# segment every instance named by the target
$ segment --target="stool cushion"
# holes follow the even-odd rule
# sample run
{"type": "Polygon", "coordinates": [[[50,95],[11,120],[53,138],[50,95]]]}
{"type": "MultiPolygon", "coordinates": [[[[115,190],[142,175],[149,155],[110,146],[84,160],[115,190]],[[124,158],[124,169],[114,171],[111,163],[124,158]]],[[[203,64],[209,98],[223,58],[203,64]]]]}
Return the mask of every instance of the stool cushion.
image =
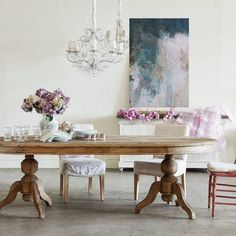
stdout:
{"type": "Polygon", "coordinates": [[[67,157],[65,158],[61,158],[60,163],[60,170],[61,174],[65,175],[74,176],[80,176],[89,177],[103,175],[105,174],[106,167],[106,163],[104,161],[93,158],[91,158],[80,156],[67,157]]]}
{"type": "MultiPolygon", "coordinates": [[[[144,161],[135,161],[134,164],[134,173],[140,175],[144,175],[159,176],[163,176],[163,172],[161,170],[161,165],[160,165],[163,160],[164,159],[156,159],[144,161]]],[[[184,174],[186,169],[186,161],[184,160],[178,159],[174,160],[177,162],[177,171],[175,174],[175,176],[180,176],[184,174]]]]}
{"type": "Polygon", "coordinates": [[[213,172],[229,172],[236,171],[236,164],[225,163],[219,162],[209,162],[207,165],[208,171],[213,172]]]}

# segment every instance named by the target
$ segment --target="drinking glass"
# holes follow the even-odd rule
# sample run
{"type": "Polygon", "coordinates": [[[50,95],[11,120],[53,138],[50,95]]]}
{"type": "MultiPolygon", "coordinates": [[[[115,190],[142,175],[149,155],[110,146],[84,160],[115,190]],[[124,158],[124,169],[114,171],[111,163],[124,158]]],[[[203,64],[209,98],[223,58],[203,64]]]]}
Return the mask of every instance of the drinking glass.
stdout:
{"type": "Polygon", "coordinates": [[[20,126],[14,126],[13,129],[13,140],[18,141],[19,141],[20,137],[20,126]]]}
{"type": "Polygon", "coordinates": [[[11,127],[4,127],[3,130],[4,141],[11,141],[11,127]]]}
{"type": "Polygon", "coordinates": [[[24,126],[24,140],[28,140],[28,138],[30,131],[30,126],[24,126]]]}
{"type": "Polygon", "coordinates": [[[25,141],[25,130],[24,126],[19,126],[19,137],[18,141],[21,141],[19,142],[25,141]]]}
{"type": "Polygon", "coordinates": [[[34,139],[37,140],[39,139],[41,135],[41,131],[40,126],[33,126],[32,129],[33,127],[33,131],[34,139]]]}

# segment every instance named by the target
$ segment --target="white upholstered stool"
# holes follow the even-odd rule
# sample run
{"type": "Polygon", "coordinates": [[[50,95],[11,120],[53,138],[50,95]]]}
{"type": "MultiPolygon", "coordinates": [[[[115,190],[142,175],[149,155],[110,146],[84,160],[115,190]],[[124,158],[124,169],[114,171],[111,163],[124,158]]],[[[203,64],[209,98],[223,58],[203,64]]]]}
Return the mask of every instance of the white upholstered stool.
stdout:
{"type": "MultiPolygon", "coordinates": [[[[94,155],[61,155],[59,156],[60,166],[60,193],[64,198],[64,202],[68,202],[69,186],[69,176],[76,177],[87,177],[89,178],[88,187],[88,192],[92,192],[92,178],[96,176],[99,176],[100,188],[100,199],[104,201],[104,177],[106,169],[106,164],[104,161],[94,158],[94,155]]],[[[94,128],[92,124],[76,124],[75,126],[75,130],[80,131],[93,130],[94,128]]]]}

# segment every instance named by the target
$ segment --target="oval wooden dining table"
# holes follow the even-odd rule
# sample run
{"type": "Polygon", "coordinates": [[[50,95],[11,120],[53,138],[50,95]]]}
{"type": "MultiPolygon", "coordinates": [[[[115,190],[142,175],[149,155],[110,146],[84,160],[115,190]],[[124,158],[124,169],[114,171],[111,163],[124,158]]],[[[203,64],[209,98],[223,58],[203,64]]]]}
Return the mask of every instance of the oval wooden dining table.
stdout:
{"type": "Polygon", "coordinates": [[[12,141],[4,142],[2,137],[0,137],[0,153],[5,154],[24,155],[25,157],[21,164],[21,169],[24,175],[21,179],[13,183],[8,194],[0,203],[0,209],[14,201],[19,191],[24,201],[33,201],[36,209],[40,218],[45,218],[45,209],[42,207],[41,200],[45,202],[47,206],[52,206],[52,201],[45,191],[42,183],[35,174],[38,169],[38,161],[34,159],[34,155],[46,155],[73,154],[116,155],[127,154],[131,155],[154,154],[163,154],[165,157],[161,164],[161,169],[164,174],[160,181],[155,181],[151,186],[149,192],[143,201],[138,204],[135,209],[135,213],[138,214],[145,207],[151,204],[155,199],[159,192],[162,196],[162,201],[171,202],[175,194],[179,205],[188,215],[189,219],[195,219],[195,213],[186,200],[182,186],[174,175],[177,170],[177,164],[174,158],[173,154],[181,154],[210,152],[215,149],[215,140],[207,138],[173,137],[149,136],[109,136],[104,140],[91,141],[79,140],[71,140],[67,142],[59,142],[45,143],[38,140],[31,139],[21,142],[12,141]]]}

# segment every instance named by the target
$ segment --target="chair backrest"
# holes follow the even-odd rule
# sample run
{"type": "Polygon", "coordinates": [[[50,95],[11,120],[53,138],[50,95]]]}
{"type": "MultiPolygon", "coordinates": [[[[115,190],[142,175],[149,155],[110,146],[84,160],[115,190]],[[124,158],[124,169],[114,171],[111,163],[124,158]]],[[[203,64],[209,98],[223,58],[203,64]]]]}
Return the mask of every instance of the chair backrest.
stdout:
{"type": "MultiPolygon", "coordinates": [[[[74,124],[74,131],[83,131],[94,130],[94,128],[93,124],[81,123],[78,123],[74,124]]],[[[94,155],[59,155],[59,158],[62,159],[67,158],[71,158],[81,156],[89,158],[94,158],[94,155]]]]}
{"type": "MultiPolygon", "coordinates": [[[[158,125],[157,123],[155,133],[157,136],[172,137],[178,137],[189,136],[190,131],[188,126],[183,124],[162,124],[158,125]]],[[[180,159],[187,160],[187,155],[175,155],[173,156],[177,159],[180,159]]],[[[158,156],[159,158],[159,155],[158,156]]]]}
{"type": "Polygon", "coordinates": [[[189,136],[189,127],[187,125],[179,124],[162,124],[158,125],[157,123],[156,127],[155,134],[159,136],[159,135],[162,136],[178,137],[179,136],[189,136]]]}

